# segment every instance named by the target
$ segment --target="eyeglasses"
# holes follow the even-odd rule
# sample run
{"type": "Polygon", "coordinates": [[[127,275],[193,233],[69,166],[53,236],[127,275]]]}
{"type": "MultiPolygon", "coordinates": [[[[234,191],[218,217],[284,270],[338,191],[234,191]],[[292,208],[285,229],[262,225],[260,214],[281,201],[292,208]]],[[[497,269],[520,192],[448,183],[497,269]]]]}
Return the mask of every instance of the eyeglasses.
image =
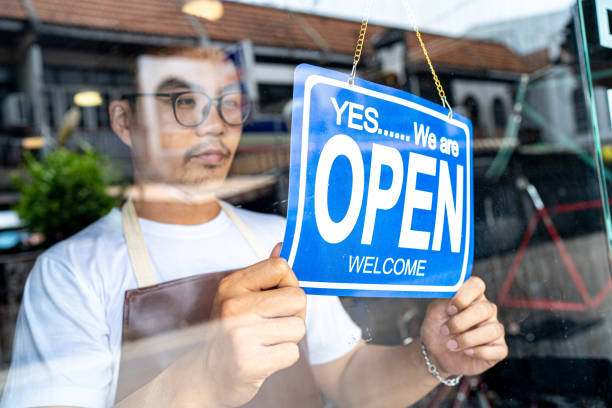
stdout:
{"type": "Polygon", "coordinates": [[[209,114],[213,103],[216,103],[216,109],[221,119],[227,124],[231,126],[238,126],[244,124],[250,114],[251,108],[251,104],[248,98],[242,93],[232,93],[224,94],[217,98],[213,98],[202,92],[192,91],[182,91],[171,93],[140,93],[123,95],[121,99],[133,100],[137,97],[165,97],[170,99],[175,119],[181,125],[185,127],[197,127],[205,121],[209,114]]]}

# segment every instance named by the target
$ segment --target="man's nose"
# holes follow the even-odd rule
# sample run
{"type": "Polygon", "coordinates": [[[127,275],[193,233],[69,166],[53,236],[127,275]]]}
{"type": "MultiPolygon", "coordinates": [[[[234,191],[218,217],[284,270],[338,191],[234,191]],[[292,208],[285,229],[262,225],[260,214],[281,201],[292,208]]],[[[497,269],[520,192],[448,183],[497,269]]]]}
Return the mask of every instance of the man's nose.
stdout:
{"type": "Polygon", "coordinates": [[[223,136],[225,133],[225,123],[220,116],[218,111],[214,103],[210,107],[208,114],[204,121],[196,127],[196,131],[197,135],[202,137],[211,136],[223,136]]]}

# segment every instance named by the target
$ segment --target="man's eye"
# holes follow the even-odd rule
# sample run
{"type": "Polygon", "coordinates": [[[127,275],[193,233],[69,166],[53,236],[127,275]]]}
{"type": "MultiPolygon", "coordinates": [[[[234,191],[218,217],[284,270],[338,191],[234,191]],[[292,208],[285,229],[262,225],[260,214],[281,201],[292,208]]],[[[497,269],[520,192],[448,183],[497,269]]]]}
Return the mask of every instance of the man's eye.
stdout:
{"type": "Polygon", "coordinates": [[[191,97],[182,97],[177,100],[177,106],[186,108],[193,107],[195,106],[197,102],[196,102],[195,98],[191,97]]]}
{"type": "Polygon", "coordinates": [[[239,99],[227,98],[223,100],[223,104],[225,107],[232,108],[238,108],[240,105],[239,99]]]}

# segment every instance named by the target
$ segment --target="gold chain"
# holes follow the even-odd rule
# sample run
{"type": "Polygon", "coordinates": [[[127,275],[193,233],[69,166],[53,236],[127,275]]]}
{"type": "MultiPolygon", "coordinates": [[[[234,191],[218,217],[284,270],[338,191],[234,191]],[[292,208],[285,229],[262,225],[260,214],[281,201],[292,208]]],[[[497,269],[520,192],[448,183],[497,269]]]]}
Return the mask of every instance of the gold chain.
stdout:
{"type": "Polygon", "coordinates": [[[441,83],[436,73],[423,40],[420,32],[416,24],[416,19],[409,5],[407,0],[402,0],[405,9],[411,20],[412,25],[428,64],[434,80],[434,82],[441,100],[443,106],[449,109],[449,117],[452,118],[453,112],[451,107],[447,99],[445,92],[441,83]]]}
{"type": "Polygon", "coordinates": [[[422,38],[421,34],[418,29],[415,29],[415,32],[428,64],[432,74],[439,95],[442,100],[446,99],[446,95],[433,66],[422,38]]]}
{"type": "MultiPolygon", "coordinates": [[[[441,100],[443,106],[449,109],[449,117],[452,118],[453,114],[452,108],[448,101],[443,87],[436,73],[423,40],[420,32],[416,24],[416,19],[408,3],[408,0],[402,0],[405,9],[411,20],[412,25],[429,67],[434,80],[435,85],[441,100]]],[[[351,87],[354,83],[354,79],[356,74],[356,68],[360,60],[363,49],[370,13],[374,0],[368,0],[365,12],[362,18],[361,26],[355,50],[352,69],[348,82],[351,87]]]]}
{"type": "Polygon", "coordinates": [[[368,22],[369,21],[365,20],[363,21],[362,22],[361,27],[356,47],[355,52],[353,63],[357,65],[359,61],[361,56],[364,41],[367,28],[368,22]]]}
{"type": "Polygon", "coordinates": [[[356,67],[360,60],[362,52],[369,19],[370,14],[372,6],[374,0],[368,0],[365,12],[362,18],[361,26],[356,46],[355,51],[352,70],[348,82],[352,87],[356,73],[356,67]]]}

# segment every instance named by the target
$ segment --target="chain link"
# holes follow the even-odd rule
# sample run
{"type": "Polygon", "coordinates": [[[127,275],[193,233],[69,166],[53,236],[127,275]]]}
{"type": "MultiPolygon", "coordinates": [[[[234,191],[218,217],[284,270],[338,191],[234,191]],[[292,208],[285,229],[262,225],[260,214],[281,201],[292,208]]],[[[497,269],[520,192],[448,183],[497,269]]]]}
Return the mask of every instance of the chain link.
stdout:
{"type": "MultiPolygon", "coordinates": [[[[443,106],[449,110],[448,118],[453,118],[453,113],[452,108],[449,103],[442,85],[436,73],[423,40],[420,32],[416,24],[416,19],[408,2],[408,0],[402,0],[402,3],[411,21],[412,25],[431,72],[435,85],[443,106]]],[[[364,14],[362,18],[360,30],[355,49],[352,70],[348,82],[351,87],[354,83],[354,79],[356,74],[356,69],[361,57],[371,10],[374,0],[368,0],[368,2],[364,14]]]]}
{"type": "Polygon", "coordinates": [[[434,80],[434,82],[443,106],[449,109],[449,118],[452,118],[453,112],[451,107],[447,99],[445,92],[441,83],[436,73],[423,40],[420,32],[416,24],[416,18],[407,0],[402,0],[402,3],[411,21],[411,23],[427,62],[434,80]]]}
{"type": "Polygon", "coordinates": [[[369,19],[371,10],[374,0],[368,0],[367,6],[361,21],[361,26],[355,50],[352,69],[348,82],[351,87],[354,83],[354,79],[356,74],[356,68],[360,60],[362,52],[369,19]]]}
{"type": "Polygon", "coordinates": [[[453,378],[446,379],[442,377],[434,364],[430,360],[427,353],[425,345],[421,341],[421,350],[429,373],[431,374],[443,384],[447,386],[456,386],[460,381],[463,376],[461,375],[457,376],[453,378]]]}

